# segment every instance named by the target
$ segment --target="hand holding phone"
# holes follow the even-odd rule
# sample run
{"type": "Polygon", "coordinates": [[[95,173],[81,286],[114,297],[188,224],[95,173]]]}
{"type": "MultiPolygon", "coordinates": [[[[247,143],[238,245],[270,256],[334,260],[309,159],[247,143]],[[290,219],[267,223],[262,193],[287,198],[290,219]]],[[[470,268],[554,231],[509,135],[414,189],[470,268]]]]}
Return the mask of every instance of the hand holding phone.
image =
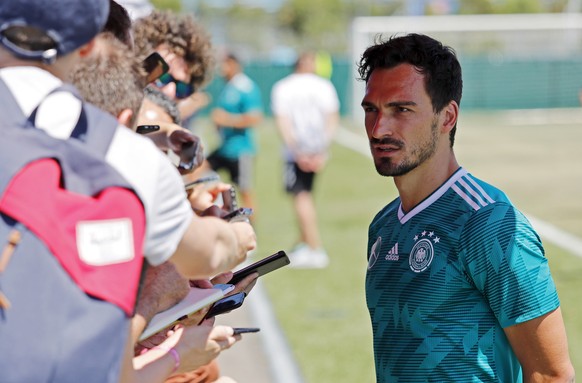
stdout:
{"type": "Polygon", "coordinates": [[[169,136],[169,144],[172,151],[178,155],[180,159],[178,166],[180,173],[184,174],[192,171],[200,166],[204,159],[203,147],[198,136],[195,135],[185,129],[179,129],[171,132],[169,136]]]}
{"type": "Polygon", "coordinates": [[[244,302],[246,295],[244,292],[240,292],[221,299],[215,302],[204,317],[202,321],[206,320],[218,315],[229,312],[241,306],[244,302]]]}
{"type": "Polygon", "coordinates": [[[236,284],[246,277],[256,272],[259,276],[263,275],[287,265],[291,262],[290,261],[286,253],[281,250],[274,254],[256,262],[246,267],[235,272],[234,273],[231,279],[228,283],[231,284],[236,284]]]}
{"type": "Polygon", "coordinates": [[[244,221],[249,222],[249,218],[248,217],[253,214],[251,213],[253,212],[252,208],[247,208],[241,207],[227,214],[222,216],[221,218],[229,222],[235,222],[244,221]]]}
{"type": "Polygon", "coordinates": [[[142,64],[146,72],[146,77],[145,81],[147,85],[148,84],[154,81],[164,74],[169,71],[169,66],[162,56],[157,52],[152,52],[149,56],[145,58],[142,64]]]}

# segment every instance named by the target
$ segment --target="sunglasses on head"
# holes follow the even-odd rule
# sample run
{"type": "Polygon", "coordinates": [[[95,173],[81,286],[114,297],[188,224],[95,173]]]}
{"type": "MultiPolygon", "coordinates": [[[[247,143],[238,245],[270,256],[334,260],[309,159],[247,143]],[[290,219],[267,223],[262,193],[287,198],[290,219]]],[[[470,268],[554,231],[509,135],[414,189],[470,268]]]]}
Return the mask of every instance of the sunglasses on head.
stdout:
{"type": "Polygon", "coordinates": [[[195,90],[193,86],[189,83],[184,82],[176,79],[171,75],[169,73],[165,73],[158,78],[155,82],[156,86],[160,87],[160,88],[172,82],[176,85],[176,98],[181,99],[186,98],[193,94],[195,90]]]}

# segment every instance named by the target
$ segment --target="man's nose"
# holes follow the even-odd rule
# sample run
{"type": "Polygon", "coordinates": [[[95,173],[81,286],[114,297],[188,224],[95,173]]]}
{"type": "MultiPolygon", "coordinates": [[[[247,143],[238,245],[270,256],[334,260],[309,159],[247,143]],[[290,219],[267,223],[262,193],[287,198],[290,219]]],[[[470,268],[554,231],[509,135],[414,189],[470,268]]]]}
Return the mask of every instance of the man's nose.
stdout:
{"type": "Polygon", "coordinates": [[[376,138],[381,138],[387,136],[393,136],[393,127],[394,121],[390,117],[390,116],[382,112],[378,112],[377,116],[376,116],[372,130],[372,136],[376,138]]]}

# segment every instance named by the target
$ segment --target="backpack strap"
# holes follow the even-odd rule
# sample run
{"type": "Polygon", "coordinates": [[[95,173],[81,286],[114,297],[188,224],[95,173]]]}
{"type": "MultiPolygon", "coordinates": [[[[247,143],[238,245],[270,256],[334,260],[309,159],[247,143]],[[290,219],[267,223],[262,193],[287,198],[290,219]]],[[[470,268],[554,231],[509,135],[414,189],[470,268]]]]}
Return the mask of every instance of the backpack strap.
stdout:
{"type": "Polygon", "coordinates": [[[2,103],[2,124],[22,125],[24,120],[28,120],[31,127],[36,126],[36,120],[39,109],[48,98],[53,95],[60,92],[65,92],[70,94],[77,98],[81,104],[81,109],[80,114],[75,126],[70,135],[71,138],[79,140],[88,144],[88,149],[103,157],[105,156],[112,141],[119,123],[114,117],[103,111],[95,106],[84,101],[77,90],[73,85],[64,83],[49,92],[38,104],[27,118],[23,112],[20,106],[5,82],[0,78],[0,99],[2,103]],[[99,128],[89,129],[89,126],[94,126],[99,128]]]}
{"type": "Polygon", "coordinates": [[[32,126],[36,126],[36,120],[38,112],[44,101],[52,95],[61,92],[65,92],[70,94],[77,98],[81,104],[80,114],[75,126],[70,135],[70,138],[79,140],[87,144],[91,150],[98,155],[105,156],[115,133],[119,125],[118,121],[112,116],[95,106],[84,101],[75,87],[70,84],[63,83],[62,85],[54,89],[48,94],[45,97],[33,111],[28,118],[32,126]],[[89,129],[89,126],[98,127],[89,129]]]}
{"type": "Polygon", "coordinates": [[[10,90],[0,76],[0,101],[2,104],[2,125],[11,125],[20,124],[24,116],[24,115],[19,105],[10,90]]]}

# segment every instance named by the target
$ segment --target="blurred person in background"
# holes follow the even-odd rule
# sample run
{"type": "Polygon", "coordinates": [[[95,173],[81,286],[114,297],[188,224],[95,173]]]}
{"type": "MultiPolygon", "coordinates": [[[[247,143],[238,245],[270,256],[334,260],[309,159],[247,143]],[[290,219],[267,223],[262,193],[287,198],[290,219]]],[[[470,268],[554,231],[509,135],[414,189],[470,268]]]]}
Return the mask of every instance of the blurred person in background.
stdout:
{"type": "Polygon", "coordinates": [[[328,256],[322,245],[317,222],[316,208],[312,192],[316,175],[322,171],[328,159],[331,141],[339,122],[339,101],[336,90],[330,81],[316,74],[316,55],[310,51],[300,55],[295,65],[295,72],[274,84],[271,95],[271,105],[284,146],[284,184],[286,192],[292,196],[300,234],[299,244],[289,254],[291,261],[290,266],[298,268],[325,268],[329,262],[328,256]]]}
{"type": "Polygon", "coordinates": [[[211,119],[218,131],[221,140],[219,145],[207,158],[207,164],[213,171],[227,170],[232,182],[237,185],[241,198],[241,205],[252,208],[256,211],[256,203],[254,193],[254,163],[257,150],[254,130],[261,121],[263,117],[261,93],[256,83],[244,73],[239,59],[233,53],[226,53],[221,62],[221,73],[226,82],[216,102],[216,106],[211,113],[211,119]]]}
{"type": "Polygon", "coordinates": [[[568,344],[557,292],[540,239],[524,215],[513,205],[502,191],[476,178],[458,164],[453,148],[462,92],[461,67],[452,49],[425,35],[411,34],[376,42],[363,53],[359,66],[360,78],[367,83],[362,104],[365,115],[364,123],[376,169],[381,176],[392,177],[400,195],[375,216],[368,230],[368,268],[366,278],[366,298],[372,325],[377,382],[407,381],[412,382],[574,382],[574,371],[568,353],[568,344]]]}

